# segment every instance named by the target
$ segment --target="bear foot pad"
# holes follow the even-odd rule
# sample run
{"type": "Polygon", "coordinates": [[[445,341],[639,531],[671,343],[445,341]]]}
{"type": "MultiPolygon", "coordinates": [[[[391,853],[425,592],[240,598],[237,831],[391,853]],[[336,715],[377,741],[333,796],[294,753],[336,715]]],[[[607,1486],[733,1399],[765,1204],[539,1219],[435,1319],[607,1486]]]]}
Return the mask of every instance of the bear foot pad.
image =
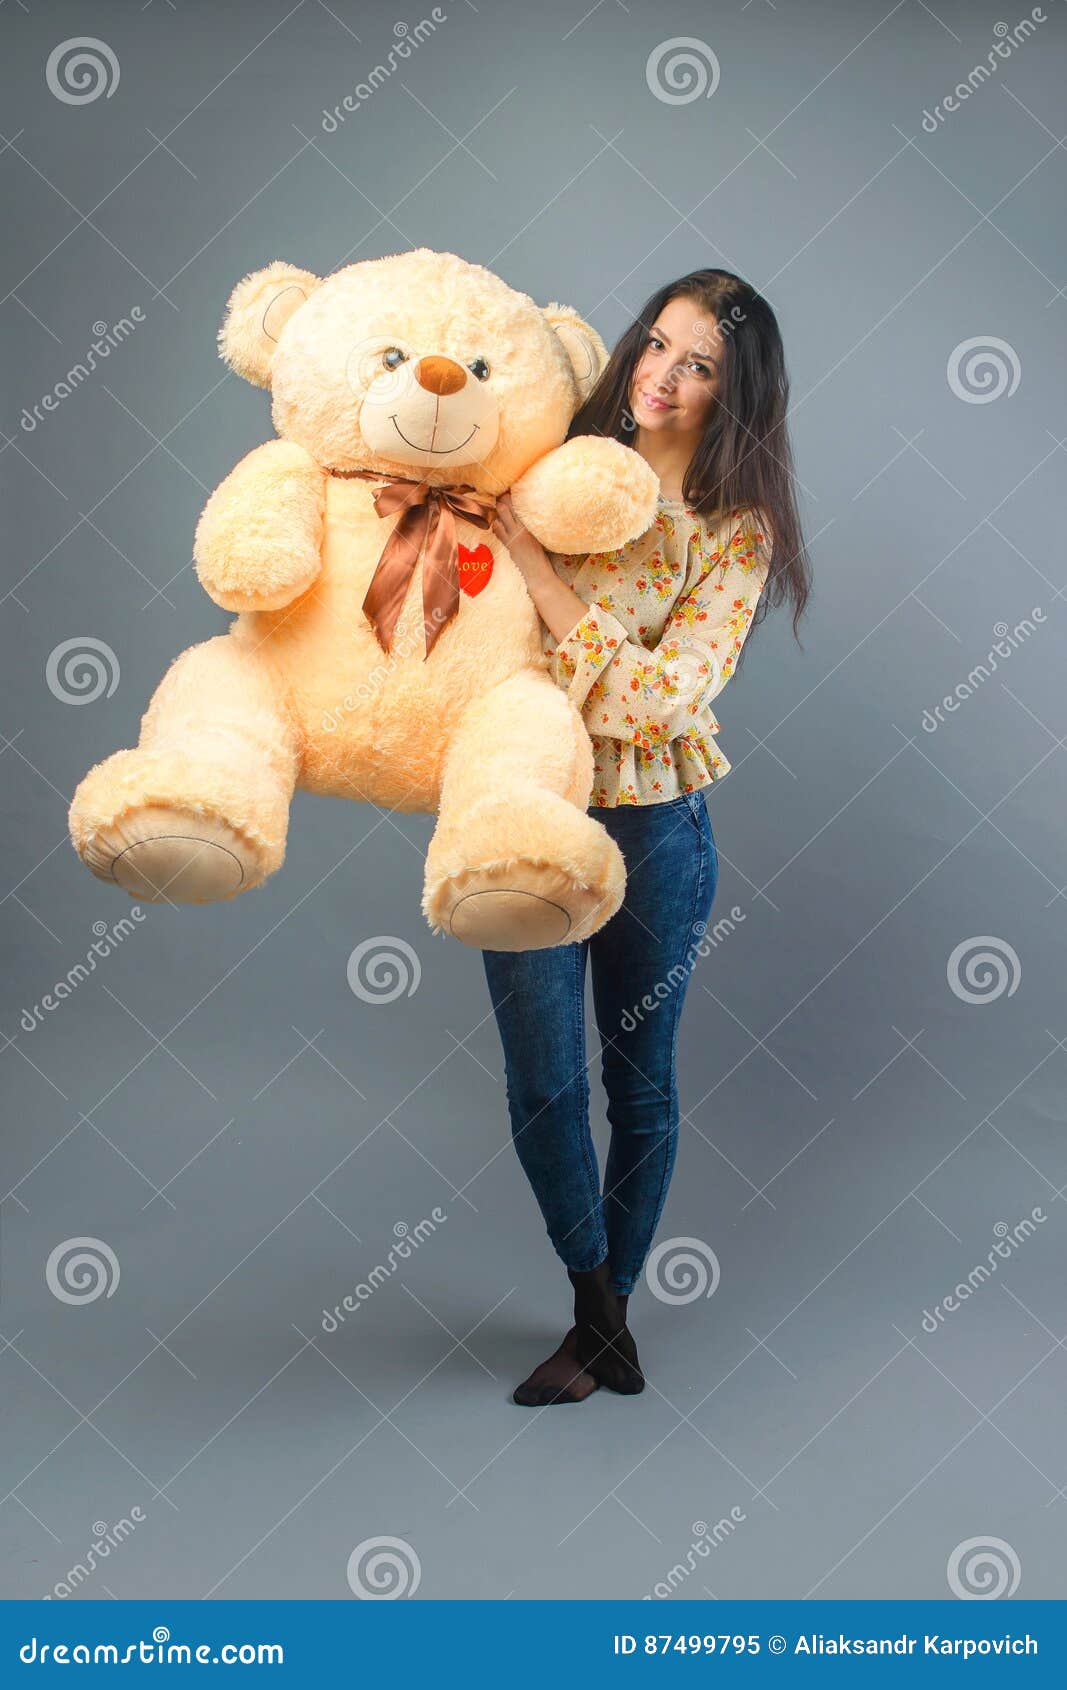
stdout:
{"type": "Polygon", "coordinates": [[[184,904],[203,904],[230,898],[258,879],[255,858],[247,840],[222,820],[164,806],[141,806],[95,837],[85,859],[96,874],[117,884],[138,901],[184,904]]]}
{"type": "Polygon", "coordinates": [[[517,863],[501,869],[470,873],[452,888],[454,900],[449,903],[443,925],[452,936],[476,948],[515,951],[549,948],[567,942],[570,934],[577,934],[600,901],[595,889],[578,887],[563,874],[531,863],[517,863]]]}

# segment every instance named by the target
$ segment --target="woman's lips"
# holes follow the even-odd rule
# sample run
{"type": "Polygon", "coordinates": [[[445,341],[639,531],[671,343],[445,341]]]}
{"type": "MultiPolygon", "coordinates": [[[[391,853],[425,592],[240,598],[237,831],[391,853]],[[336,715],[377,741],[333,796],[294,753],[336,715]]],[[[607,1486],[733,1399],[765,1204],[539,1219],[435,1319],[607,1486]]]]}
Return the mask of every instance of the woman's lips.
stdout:
{"type": "Polygon", "coordinates": [[[671,404],[649,393],[641,392],[640,397],[645,406],[651,410],[662,411],[674,408],[671,404]]]}

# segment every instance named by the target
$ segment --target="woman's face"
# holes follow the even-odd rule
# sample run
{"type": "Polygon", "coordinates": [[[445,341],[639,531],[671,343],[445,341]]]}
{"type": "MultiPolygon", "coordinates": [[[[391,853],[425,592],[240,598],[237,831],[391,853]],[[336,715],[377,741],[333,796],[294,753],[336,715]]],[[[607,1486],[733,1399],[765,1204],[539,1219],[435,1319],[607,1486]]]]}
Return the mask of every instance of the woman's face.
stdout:
{"type": "Polygon", "coordinates": [[[722,339],[716,317],[690,297],[678,297],[668,302],[659,313],[634,372],[629,397],[629,407],[639,427],[662,434],[696,436],[703,432],[718,390],[723,349],[722,339]]]}

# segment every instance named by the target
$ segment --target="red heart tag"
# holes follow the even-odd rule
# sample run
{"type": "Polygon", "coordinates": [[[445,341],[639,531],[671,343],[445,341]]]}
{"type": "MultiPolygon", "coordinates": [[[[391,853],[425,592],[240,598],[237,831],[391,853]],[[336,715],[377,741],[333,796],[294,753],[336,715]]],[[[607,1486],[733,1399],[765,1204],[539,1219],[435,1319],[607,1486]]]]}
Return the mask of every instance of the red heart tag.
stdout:
{"type": "Polygon", "coordinates": [[[487,583],[491,575],[493,566],[493,556],[488,544],[481,543],[472,550],[460,543],[458,550],[458,565],[459,583],[461,590],[469,596],[476,596],[487,583]]]}

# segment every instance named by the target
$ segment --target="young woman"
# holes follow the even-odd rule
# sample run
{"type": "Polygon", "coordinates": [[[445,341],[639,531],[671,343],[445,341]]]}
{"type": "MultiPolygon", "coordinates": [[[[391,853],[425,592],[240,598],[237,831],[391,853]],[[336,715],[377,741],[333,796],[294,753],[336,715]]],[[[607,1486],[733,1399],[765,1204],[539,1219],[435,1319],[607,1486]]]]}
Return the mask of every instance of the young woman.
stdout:
{"type": "Polygon", "coordinates": [[[645,1384],[627,1317],[628,1298],[647,1258],[666,1195],[677,1148],[679,1109],[674,1065],[679,1018],[718,881],[717,855],[703,790],[730,770],[712,735],[719,729],[709,705],[734,671],[746,637],[770,605],[792,601],[794,635],[809,592],[809,574],[795,501],[786,420],[788,385],[779,328],[769,304],[738,276],[701,269],[658,289],[620,340],[594,392],[575,417],[570,432],[614,437],[641,453],[660,477],[661,495],[653,528],[617,553],[550,557],[519,524],[508,498],[501,499],[494,526],[521,570],[540,614],[552,675],[579,708],[591,737],[595,766],[591,809],[622,849],[629,879],[623,906],[599,932],[585,942],[529,952],[483,951],[485,970],[504,1050],[511,1131],[520,1160],[574,1291],[574,1322],[559,1347],[515,1390],[514,1401],[531,1406],[579,1402],[601,1385],[630,1395],[645,1384]],[[602,1195],[589,1124],[584,1002],[588,954],[611,1134],[602,1195]]]}

